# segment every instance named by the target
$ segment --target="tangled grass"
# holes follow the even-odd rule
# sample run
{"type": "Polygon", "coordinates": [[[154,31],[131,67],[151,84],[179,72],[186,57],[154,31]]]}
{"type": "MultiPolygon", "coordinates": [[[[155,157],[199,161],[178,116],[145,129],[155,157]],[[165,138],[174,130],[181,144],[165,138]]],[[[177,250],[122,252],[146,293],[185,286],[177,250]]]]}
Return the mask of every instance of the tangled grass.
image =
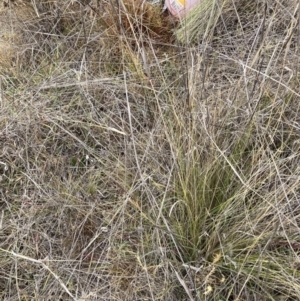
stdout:
{"type": "Polygon", "coordinates": [[[158,7],[145,2],[126,0],[117,3],[102,1],[24,1],[4,1],[0,16],[0,23],[10,19],[2,43],[9,47],[10,52],[0,50],[1,67],[0,96],[0,296],[1,300],[227,300],[264,301],[299,300],[299,222],[300,164],[299,97],[299,5],[297,1],[247,1],[227,2],[212,23],[208,23],[205,31],[195,25],[202,17],[189,16],[179,24],[158,7]]]}

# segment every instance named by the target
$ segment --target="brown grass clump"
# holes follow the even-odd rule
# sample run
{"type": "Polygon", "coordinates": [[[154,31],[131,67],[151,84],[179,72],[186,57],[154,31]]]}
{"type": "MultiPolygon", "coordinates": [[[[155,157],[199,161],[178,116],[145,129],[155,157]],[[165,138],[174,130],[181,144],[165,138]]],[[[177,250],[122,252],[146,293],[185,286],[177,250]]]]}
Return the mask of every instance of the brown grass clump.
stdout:
{"type": "Polygon", "coordinates": [[[148,43],[152,40],[158,42],[171,43],[174,39],[173,32],[176,25],[176,20],[166,12],[162,14],[162,10],[160,6],[154,5],[146,1],[138,0],[127,0],[119,2],[119,6],[117,6],[110,4],[106,6],[107,12],[104,16],[104,19],[108,28],[108,33],[114,36],[120,35],[133,38],[136,41],[148,43]]]}
{"type": "Polygon", "coordinates": [[[2,72],[4,72],[17,64],[18,56],[18,51],[17,46],[20,41],[24,29],[24,25],[28,22],[33,22],[34,18],[34,13],[33,9],[30,5],[23,3],[8,1],[3,1],[0,4],[0,68],[2,72]]]}
{"type": "MultiPolygon", "coordinates": [[[[103,29],[103,35],[101,42],[106,45],[111,45],[111,50],[108,56],[114,58],[111,63],[117,66],[123,65],[131,74],[136,72],[137,78],[148,80],[147,76],[151,74],[155,69],[157,58],[161,59],[165,55],[166,51],[172,53],[176,52],[173,43],[175,39],[173,33],[177,25],[177,21],[166,12],[163,13],[160,6],[150,4],[147,1],[133,0],[120,1],[118,5],[114,3],[103,3],[101,7],[96,11],[98,20],[103,29]]],[[[119,72],[118,66],[115,72],[119,72]]]]}

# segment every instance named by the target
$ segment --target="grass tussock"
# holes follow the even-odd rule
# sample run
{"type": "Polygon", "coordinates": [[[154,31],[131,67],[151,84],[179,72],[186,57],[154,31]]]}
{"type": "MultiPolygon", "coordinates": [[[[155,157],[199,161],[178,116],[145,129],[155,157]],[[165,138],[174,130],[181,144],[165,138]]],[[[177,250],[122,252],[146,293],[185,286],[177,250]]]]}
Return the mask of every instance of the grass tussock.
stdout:
{"type": "Polygon", "coordinates": [[[9,18],[2,43],[11,50],[0,51],[1,78],[0,87],[0,300],[223,300],[268,301],[299,300],[299,216],[300,170],[299,97],[299,6],[297,1],[264,2],[264,7],[259,3],[215,1],[205,11],[205,16],[193,12],[178,24],[159,7],[143,1],[124,0],[117,3],[106,1],[33,1],[6,1],[0,12],[0,24],[9,18]]]}

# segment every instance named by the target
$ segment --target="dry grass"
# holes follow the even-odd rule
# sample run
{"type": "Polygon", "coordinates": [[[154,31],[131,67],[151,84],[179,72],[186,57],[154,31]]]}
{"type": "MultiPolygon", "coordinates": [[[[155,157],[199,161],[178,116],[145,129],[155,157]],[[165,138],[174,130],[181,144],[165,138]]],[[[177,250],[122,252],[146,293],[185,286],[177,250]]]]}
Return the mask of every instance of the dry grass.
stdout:
{"type": "Polygon", "coordinates": [[[262,3],[251,1],[245,6],[244,1],[226,2],[226,8],[204,32],[180,23],[181,44],[176,39],[178,24],[157,7],[145,2],[130,0],[116,2],[102,1],[25,1],[12,1],[2,9],[0,17],[9,16],[5,46],[11,49],[11,53],[0,51],[1,78],[0,85],[0,276],[0,300],[9,300],[244,300],[283,301],[300,299],[299,266],[300,171],[299,90],[299,1],[267,1],[262,8],[262,3]],[[182,43],[190,38],[193,44],[182,43]]]}

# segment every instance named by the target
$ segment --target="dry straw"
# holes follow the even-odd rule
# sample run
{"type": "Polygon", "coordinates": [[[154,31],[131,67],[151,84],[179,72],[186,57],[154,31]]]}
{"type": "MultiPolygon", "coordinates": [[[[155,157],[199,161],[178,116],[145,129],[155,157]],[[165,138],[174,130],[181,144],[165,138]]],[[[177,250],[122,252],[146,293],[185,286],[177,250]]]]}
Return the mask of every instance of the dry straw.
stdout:
{"type": "Polygon", "coordinates": [[[26,24],[33,21],[35,18],[32,8],[28,5],[19,5],[21,6],[11,4],[7,7],[3,4],[0,8],[0,69],[2,73],[10,69],[17,60],[18,50],[18,46],[22,37],[21,32],[26,28],[26,24]]]}
{"type": "Polygon", "coordinates": [[[232,5],[232,2],[228,0],[202,0],[192,9],[187,14],[181,21],[181,26],[176,32],[176,36],[180,42],[190,42],[203,39],[206,39],[210,37],[212,33],[212,30],[215,26],[220,17],[223,12],[229,10],[232,5]]]}

